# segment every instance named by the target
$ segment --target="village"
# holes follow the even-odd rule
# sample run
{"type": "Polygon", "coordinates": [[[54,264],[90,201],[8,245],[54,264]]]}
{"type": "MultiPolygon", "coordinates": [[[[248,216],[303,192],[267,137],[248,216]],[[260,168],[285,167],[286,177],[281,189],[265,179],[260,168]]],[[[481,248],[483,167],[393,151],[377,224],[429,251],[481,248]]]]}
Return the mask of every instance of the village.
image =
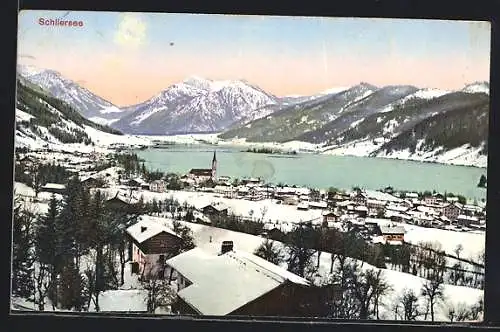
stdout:
{"type": "MultiPolygon", "coordinates": [[[[166,280],[173,294],[166,313],[205,315],[315,316],[324,309],[317,300],[328,298],[337,301],[342,298],[337,284],[315,285],[321,269],[333,271],[335,246],[330,244],[310,245],[317,256],[316,270],[312,277],[302,269],[291,271],[267,254],[257,254],[258,248],[267,246],[270,240],[291,248],[290,234],[308,234],[302,227],[324,234],[351,233],[370,251],[380,248],[386,255],[382,260],[355,253],[349,256],[373,265],[401,271],[412,277],[426,275],[417,264],[399,262],[397,256],[407,248],[414,250],[424,249],[445,259],[442,268],[456,287],[468,286],[479,289],[483,288],[484,265],[459,253],[467,251],[467,243],[456,243],[452,246],[434,247],[423,239],[412,239],[408,229],[434,230],[448,234],[484,234],[486,216],[485,205],[472,204],[453,194],[430,192],[425,193],[397,192],[389,187],[379,191],[356,188],[347,191],[333,188],[321,189],[271,184],[256,178],[234,179],[218,174],[217,153],[213,152],[209,168],[194,168],[183,174],[162,173],[145,170],[144,164],[131,154],[41,152],[23,151],[16,154],[16,195],[26,198],[37,204],[48,204],[52,197],[64,198],[68,177],[76,175],[82,185],[92,191],[102,191],[107,205],[118,211],[128,211],[138,204],[149,206],[147,210],[125,228],[127,266],[123,284],[117,292],[129,299],[121,303],[129,303],[131,293],[138,294],[138,280],[166,280]],[[41,181],[35,171],[38,165],[51,165],[59,168],[64,176],[48,176],[55,181],[41,181]],[[252,236],[252,250],[246,250],[237,233],[252,236]],[[193,234],[192,244],[185,246],[186,239],[178,231],[188,227],[193,234]],[[221,229],[228,229],[235,236],[221,236],[221,229]],[[332,258],[326,261],[321,252],[331,254],[332,258]],[[205,295],[210,293],[221,294],[216,297],[205,295]],[[459,271],[463,280],[458,282],[459,271]]],[[[106,298],[110,291],[101,293],[100,311],[127,311],[150,312],[151,307],[138,304],[119,306],[118,293],[111,297],[110,304],[106,310],[106,298]]]]}

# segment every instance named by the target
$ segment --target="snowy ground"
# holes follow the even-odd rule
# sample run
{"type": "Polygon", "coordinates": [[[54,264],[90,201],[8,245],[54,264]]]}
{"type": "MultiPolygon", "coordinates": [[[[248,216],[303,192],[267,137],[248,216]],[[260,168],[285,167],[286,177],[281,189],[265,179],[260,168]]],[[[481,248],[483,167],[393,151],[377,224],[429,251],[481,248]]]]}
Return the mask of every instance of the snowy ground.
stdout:
{"type": "MultiPolygon", "coordinates": [[[[235,250],[240,250],[252,253],[257,249],[264,240],[260,237],[204,225],[181,222],[192,229],[196,245],[203,249],[214,253],[219,251],[222,241],[233,241],[235,250]]],[[[425,279],[409,274],[386,269],[382,269],[385,277],[392,286],[394,290],[382,300],[386,307],[382,312],[382,319],[394,319],[391,309],[393,303],[399,295],[405,288],[414,290],[418,296],[425,279]]],[[[465,303],[469,305],[475,304],[483,295],[483,291],[476,289],[461,286],[445,285],[445,296],[447,304],[451,304],[465,303]]],[[[322,253],[320,259],[320,265],[319,274],[326,278],[330,270],[330,253],[322,253]]],[[[437,311],[437,320],[448,320],[445,315],[445,306],[438,306],[437,311]]],[[[171,222],[169,219],[153,217],[144,217],[165,224],[171,227],[171,222]]],[[[378,269],[368,264],[364,263],[362,269],[378,269]]],[[[420,297],[422,305],[424,300],[420,297]]],[[[317,256],[314,259],[316,262],[317,256]]]]}
{"type": "MultiPolygon", "coordinates": [[[[301,222],[310,220],[317,221],[321,220],[322,214],[321,210],[298,211],[296,206],[276,204],[271,200],[253,201],[238,199],[229,199],[223,198],[216,194],[208,193],[181,191],[171,191],[164,193],[156,193],[148,191],[136,192],[136,195],[142,195],[145,201],[155,200],[164,200],[170,197],[177,199],[181,204],[185,202],[196,207],[201,207],[207,204],[218,202],[224,203],[234,213],[246,217],[252,217],[258,220],[262,217],[262,212],[265,212],[264,221],[274,223],[279,227],[286,229],[290,229],[293,225],[301,222]]],[[[420,242],[426,242],[433,241],[441,243],[443,250],[450,254],[454,255],[454,251],[458,244],[462,244],[463,248],[462,257],[466,258],[477,257],[485,248],[485,232],[459,232],[434,228],[428,228],[407,224],[397,224],[404,227],[406,231],[405,240],[416,245],[420,242]]],[[[116,194],[118,188],[111,188],[102,190],[112,195],[116,194]]],[[[381,219],[377,220],[380,224],[390,223],[389,220],[381,219]]]]}

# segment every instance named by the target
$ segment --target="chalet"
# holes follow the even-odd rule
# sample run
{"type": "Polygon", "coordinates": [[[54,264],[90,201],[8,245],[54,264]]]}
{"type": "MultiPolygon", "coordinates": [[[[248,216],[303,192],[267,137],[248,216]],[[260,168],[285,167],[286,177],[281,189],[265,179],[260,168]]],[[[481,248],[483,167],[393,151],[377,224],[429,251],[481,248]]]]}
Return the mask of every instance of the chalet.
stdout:
{"type": "Polygon", "coordinates": [[[452,221],[456,220],[457,218],[460,214],[462,210],[462,205],[459,203],[451,203],[446,205],[441,209],[441,211],[443,216],[452,221]]]}
{"type": "Polygon", "coordinates": [[[115,196],[107,200],[106,203],[109,207],[116,210],[125,209],[129,207],[134,204],[138,203],[138,201],[135,197],[117,192],[115,196]]]}
{"type": "Polygon", "coordinates": [[[473,216],[466,215],[462,214],[462,215],[457,216],[456,220],[459,225],[464,226],[469,226],[472,224],[477,224],[479,223],[479,219],[477,217],[473,216]]]}
{"type": "Polygon", "coordinates": [[[128,238],[129,258],[135,266],[135,272],[146,277],[150,274],[156,274],[161,277],[164,277],[165,269],[165,260],[171,257],[177,253],[181,245],[182,239],[172,230],[155,221],[143,216],[137,223],[127,228],[126,231],[128,238]]]}
{"type": "Polygon", "coordinates": [[[89,188],[96,188],[100,186],[100,183],[101,185],[103,181],[92,176],[87,176],[89,177],[82,178],[80,181],[82,184],[83,185],[89,188]]]}
{"type": "Polygon", "coordinates": [[[366,201],[366,205],[368,208],[375,209],[384,209],[387,203],[388,202],[380,200],[372,199],[367,199],[366,201]]]}
{"type": "Polygon", "coordinates": [[[350,200],[354,202],[355,204],[360,205],[366,205],[367,199],[367,197],[365,193],[364,193],[360,190],[358,190],[351,198],[350,200]]]}
{"type": "Polygon", "coordinates": [[[309,281],[263,259],[253,254],[233,250],[231,241],[224,243],[219,254],[212,253],[198,248],[190,250],[170,259],[166,262],[176,273],[178,290],[176,302],[172,311],[183,314],[223,316],[232,315],[257,316],[287,316],[308,315],[303,308],[318,295],[313,292],[309,281]]]}
{"type": "Polygon", "coordinates": [[[57,194],[64,194],[66,190],[66,186],[64,184],[48,183],[41,187],[41,191],[46,192],[57,194]]]}
{"type": "Polygon", "coordinates": [[[228,214],[228,207],[221,203],[216,203],[214,204],[208,204],[201,208],[201,211],[206,215],[210,217],[213,216],[224,216],[228,214]]]}
{"type": "Polygon", "coordinates": [[[428,195],[425,197],[424,198],[424,202],[427,204],[433,204],[440,203],[445,201],[445,199],[444,195],[437,193],[436,194],[428,195]]]}
{"type": "Polygon", "coordinates": [[[229,186],[222,185],[218,185],[214,187],[214,192],[220,194],[221,194],[227,197],[236,197],[236,190],[233,188],[229,186]]]}
{"type": "Polygon", "coordinates": [[[368,214],[368,208],[365,206],[360,206],[362,205],[354,207],[354,212],[360,217],[366,217],[368,214]]]}
{"type": "Polygon", "coordinates": [[[387,225],[385,226],[379,226],[380,229],[380,233],[386,242],[395,241],[400,242],[404,242],[404,237],[405,231],[404,227],[398,226],[387,225]]]}
{"type": "Polygon", "coordinates": [[[331,211],[325,211],[322,216],[323,216],[323,221],[324,223],[337,222],[339,217],[335,212],[331,211]]]}
{"type": "Polygon", "coordinates": [[[138,188],[145,188],[147,185],[147,189],[149,189],[149,185],[142,179],[138,178],[134,179],[132,179],[128,181],[128,185],[131,187],[138,188]]]}
{"type": "Polygon", "coordinates": [[[282,240],[284,236],[284,232],[276,225],[271,223],[267,223],[263,225],[263,229],[265,231],[260,235],[267,238],[280,241],[282,240]]]}
{"type": "Polygon", "coordinates": [[[150,183],[149,188],[150,191],[161,193],[166,191],[166,185],[165,181],[161,180],[155,180],[150,183]]]}

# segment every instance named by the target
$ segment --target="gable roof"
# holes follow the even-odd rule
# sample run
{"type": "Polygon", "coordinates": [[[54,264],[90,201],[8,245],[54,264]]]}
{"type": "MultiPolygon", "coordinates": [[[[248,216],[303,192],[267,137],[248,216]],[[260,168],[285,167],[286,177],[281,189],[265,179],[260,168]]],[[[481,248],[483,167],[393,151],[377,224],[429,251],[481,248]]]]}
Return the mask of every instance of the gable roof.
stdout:
{"type": "Polygon", "coordinates": [[[404,227],[398,226],[389,226],[385,225],[387,226],[380,226],[381,233],[384,234],[397,234],[397,235],[406,233],[404,227]]]}
{"type": "Polygon", "coordinates": [[[141,216],[141,218],[138,222],[131,226],[126,229],[126,232],[135,240],[140,244],[141,243],[161,233],[165,232],[180,238],[174,231],[159,223],[151,220],[146,217],[148,216],[141,216]]]}
{"type": "Polygon", "coordinates": [[[229,252],[219,256],[206,252],[199,248],[195,248],[170,259],[165,263],[177,271],[184,277],[189,280],[192,284],[178,292],[178,296],[200,313],[204,315],[227,315],[248,303],[258,298],[288,281],[299,285],[308,286],[308,281],[255,255],[239,251],[229,252]],[[216,296],[208,294],[217,294],[216,296]]]}

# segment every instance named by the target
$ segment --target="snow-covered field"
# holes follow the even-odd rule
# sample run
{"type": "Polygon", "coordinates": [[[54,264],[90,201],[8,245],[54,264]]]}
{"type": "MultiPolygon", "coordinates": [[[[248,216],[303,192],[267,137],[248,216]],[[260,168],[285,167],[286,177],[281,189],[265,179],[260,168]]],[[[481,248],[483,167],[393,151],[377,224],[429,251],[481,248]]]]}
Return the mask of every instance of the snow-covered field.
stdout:
{"type": "MultiPolygon", "coordinates": [[[[180,222],[192,229],[196,246],[201,248],[210,252],[219,252],[222,241],[233,241],[235,250],[240,250],[252,253],[261,245],[264,239],[260,237],[238,232],[192,223],[180,222]]],[[[382,300],[386,307],[381,313],[383,319],[394,319],[391,309],[393,303],[404,289],[412,289],[416,294],[420,294],[420,291],[425,279],[409,274],[387,269],[382,269],[386,280],[392,285],[393,291],[382,300]]],[[[474,305],[483,295],[483,291],[476,289],[460,286],[444,285],[446,304],[455,304],[464,303],[468,305],[474,305]]],[[[331,261],[329,253],[322,253],[320,259],[320,265],[319,274],[325,278],[329,275],[331,261]]],[[[172,223],[170,219],[149,216],[144,218],[164,224],[172,228],[172,223]]],[[[436,312],[436,319],[445,321],[448,320],[445,314],[446,307],[438,306],[436,312]]],[[[362,269],[378,269],[363,262],[362,269]]],[[[423,307],[424,299],[419,297],[423,307]]],[[[317,261],[317,255],[312,260],[317,261]]]]}

